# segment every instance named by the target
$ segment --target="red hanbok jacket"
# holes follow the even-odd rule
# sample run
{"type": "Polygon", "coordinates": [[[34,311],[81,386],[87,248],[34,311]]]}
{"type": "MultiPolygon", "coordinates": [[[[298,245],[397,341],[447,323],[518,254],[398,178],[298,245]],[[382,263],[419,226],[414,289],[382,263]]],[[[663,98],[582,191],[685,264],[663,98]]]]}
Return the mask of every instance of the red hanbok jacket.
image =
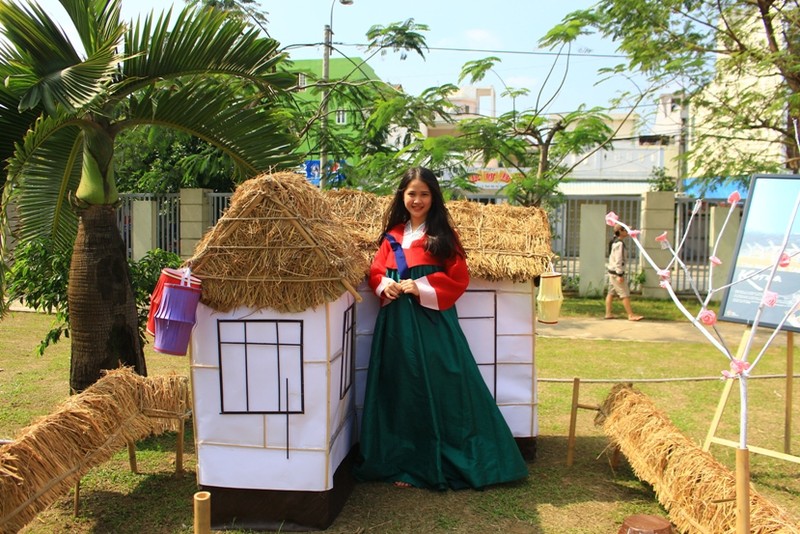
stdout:
{"type": "MultiPolygon", "coordinates": [[[[437,265],[442,267],[444,271],[432,273],[415,280],[420,293],[419,300],[420,305],[435,310],[445,310],[453,306],[458,298],[463,294],[469,283],[469,277],[466,260],[460,253],[443,262],[424,250],[427,239],[425,232],[415,239],[406,230],[407,224],[400,224],[388,231],[402,247],[409,268],[422,265],[437,265]]],[[[381,298],[381,305],[385,306],[393,301],[381,295],[391,279],[386,276],[387,269],[398,269],[394,253],[388,240],[384,239],[371,265],[369,279],[369,285],[377,296],[381,298]]]]}

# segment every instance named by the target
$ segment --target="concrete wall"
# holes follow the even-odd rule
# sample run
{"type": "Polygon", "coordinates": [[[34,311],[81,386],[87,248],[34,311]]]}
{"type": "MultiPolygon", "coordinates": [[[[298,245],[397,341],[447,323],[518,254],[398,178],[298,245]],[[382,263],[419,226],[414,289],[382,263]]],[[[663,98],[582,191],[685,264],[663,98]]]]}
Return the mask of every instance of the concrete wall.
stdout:
{"type": "MultiPolygon", "coordinates": [[[[733,256],[741,224],[741,207],[737,206],[726,223],[730,211],[729,207],[712,206],[710,210],[710,221],[709,256],[714,255],[722,261],[721,265],[712,268],[711,275],[711,289],[719,288],[726,284],[735,260],[733,256]]],[[[720,301],[723,295],[722,291],[713,292],[712,300],[720,301]]]]}
{"type": "Polygon", "coordinates": [[[585,204],[581,206],[580,227],[580,265],[579,296],[598,296],[604,294],[606,266],[606,231],[605,216],[607,212],[606,204],[585,204]]]}
{"type": "Polygon", "coordinates": [[[157,234],[157,202],[146,200],[135,200],[132,204],[132,218],[133,226],[131,235],[132,241],[132,259],[138,262],[143,257],[151,250],[158,247],[157,234]]]}
{"type": "MultiPolygon", "coordinates": [[[[652,258],[656,265],[662,268],[667,265],[672,257],[670,251],[662,248],[659,242],[655,241],[656,237],[666,231],[671,243],[675,242],[674,230],[675,226],[675,192],[648,192],[643,195],[641,233],[639,239],[648,255],[652,258]]],[[[642,296],[646,298],[665,299],[669,298],[668,294],[659,284],[660,280],[658,274],[649,264],[643,263],[643,268],[645,275],[645,281],[642,285],[642,296]]],[[[629,276],[634,276],[639,273],[629,273],[629,276]]]]}
{"type": "Polygon", "coordinates": [[[180,256],[184,259],[191,257],[197,244],[210,227],[210,208],[207,194],[211,190],[195,188],[197,189],[180,189],[180,256]]]}

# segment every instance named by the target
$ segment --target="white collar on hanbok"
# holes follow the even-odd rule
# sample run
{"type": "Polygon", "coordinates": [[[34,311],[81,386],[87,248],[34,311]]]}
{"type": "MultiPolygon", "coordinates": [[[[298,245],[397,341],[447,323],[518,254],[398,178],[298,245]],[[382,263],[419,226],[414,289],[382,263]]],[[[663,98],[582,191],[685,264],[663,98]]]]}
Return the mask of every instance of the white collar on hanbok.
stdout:
{"type": "Polygon", "coordinates": [[[427,226],[425,221],[416,228],[416,229],[412,231],[412,225],[410,219],[406,224],[404,229],[402,247],[405,248],[409,248],[412,242],[418,240],[425,234],[427,226]]]}

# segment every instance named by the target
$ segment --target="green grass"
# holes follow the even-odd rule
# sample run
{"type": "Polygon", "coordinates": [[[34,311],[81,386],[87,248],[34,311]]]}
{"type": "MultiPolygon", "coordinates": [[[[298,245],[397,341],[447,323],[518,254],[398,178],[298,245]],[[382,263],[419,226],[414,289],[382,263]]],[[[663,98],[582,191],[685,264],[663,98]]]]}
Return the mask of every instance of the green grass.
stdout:
{"type": "MultiPolygon", "coordinates": [[[[616,532],[625,517],[637,513],[665,515],[648,484],[638,480],[624,461],[614,470],[607,459],[608,438],[593,423],[593,412],[579,411],[575,463],[570,469],[565,465],[572,384],[546,381],[555,378],[633,379],[684,376],[718,376],[724,365],[720,355],[705,344],[622,342],[538,337],[536,343],[537,370],[539,377],[539,432],[536,459],[529,463],[530,477],[525,481],[479,491],[434,492],[419,490],[401,490],[382,483],[358,483],[340,515],[326,532],[334,534],[355,533],[575,533],[616,532]]],[[[192,494],[197,490],[195,453],[190,423],[187,429],[184,476],[174,475],[175,433],[152,437],[137,444],[138,474],[130,473],[126,449],[84,477],[81,484],[81,504],[78,516],[73,518],[71,494],[64,496],[22,530],[25,534],[79,533],[192,533],[192,494]]],[[[49,325],[47,316],[16,312],[0,322],[0,399],[0,437],[12,437],[37,417],[49,413],[68,396],[69,344],[60,343],[40,357],[33,355],[37,342],[49,325]]],[[[691,440],[702,443],[723,386],[720,381],[670,383],[641,383],[636,387],[646,393],[691,440]]],[[[750,430],[753,445],[783,450],[783,380],[752,380],[750,430]]],[[[789,511],[800,510],[800,480],[797,464],[751,455],[752,480],[758,492],[789,511]]],[[[147,348],[149,374],[188,373],[187,359],[158,354],[147,348]]],[[[594,314],[602,308],[602,299],[565,299],[564,315],[594,314]]],[[[785,347],[775,347],[759,366],[759,374],[782,373],[785,365],[785,347]]],[[[733,395],[717,435],[735,440],[739,412],[733,395]]],[[[601,403],[613,384],[582,383],[580,394],[581,403],[601,403]]],[[[634,299],[635,310],[652,318],[668,316],[667,303],[634,299]]],[[[733,450],[714,445],[712,454],[733,469],[733,450]]],[[[792,450],[800,453],[800,432],[794,431],[792,450]]],[[[800,410],[794,410],[793,428],[800,429],[800,410]]],[[[793,397],[800,400],[800,384],[796,384],[793,397]]]]}
{"type": "MultiPolygon", "coordinates": [[[[687,321],[686,317],[682,314],[671,300],[666,299],[645,299],[632,294],[631,304],[635,313],[645,316],[649,320],[680,321],[687,321]]],[[[605,315],[605,302],[603,297],[579,297],[573,294],[565,294],[561,310],[562,317],[589,317],[600,318],[605,315]]],[[[700,309],[700,305],[697,300],[682,296],[681,302],[691,314],[696,314],[700,309]]],[[[623,314],[622,303],[616,298],[613,304],[613,311],[618,315],[623,314]]],[[[712,303],[708,308],[718,312],[719,303],[712,303]]]]}

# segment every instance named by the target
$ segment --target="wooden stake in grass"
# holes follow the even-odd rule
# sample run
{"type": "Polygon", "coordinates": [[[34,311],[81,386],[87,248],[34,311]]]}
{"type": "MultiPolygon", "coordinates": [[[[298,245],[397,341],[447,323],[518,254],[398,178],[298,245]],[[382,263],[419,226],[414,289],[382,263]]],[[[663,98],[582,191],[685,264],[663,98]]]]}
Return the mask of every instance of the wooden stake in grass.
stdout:
{"type": "Polygon", "coordinates": [[[210,534],[211,530],[210,511],[210,502],[211,494],[207,491],[202,491],[194,493],[194,534],[210,534]]]}

